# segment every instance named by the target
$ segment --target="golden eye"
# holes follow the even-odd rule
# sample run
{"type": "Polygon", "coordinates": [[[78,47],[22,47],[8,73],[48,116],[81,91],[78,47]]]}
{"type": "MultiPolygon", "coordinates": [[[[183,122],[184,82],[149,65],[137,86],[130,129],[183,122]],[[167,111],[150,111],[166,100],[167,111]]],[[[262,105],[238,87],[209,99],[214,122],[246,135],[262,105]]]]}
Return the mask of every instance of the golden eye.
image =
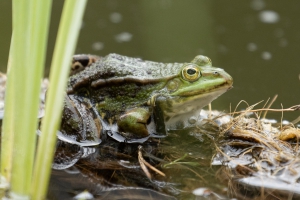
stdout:
{"type": "Polygon", "coordinates": [[[191,82],[198,80],[200,78],[201,74],[200,70],[194,65],[192,64],[188,64],[190,65],[185,66],[182,71],[182,75],[183,79],[184,79],[191,82]]]}

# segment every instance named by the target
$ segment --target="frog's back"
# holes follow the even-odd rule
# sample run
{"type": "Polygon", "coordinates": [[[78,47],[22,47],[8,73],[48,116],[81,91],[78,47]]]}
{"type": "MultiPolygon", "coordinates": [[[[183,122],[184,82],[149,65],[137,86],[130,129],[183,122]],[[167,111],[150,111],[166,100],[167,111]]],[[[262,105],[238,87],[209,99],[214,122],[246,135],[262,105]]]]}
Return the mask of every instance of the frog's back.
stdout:
{"type": "Polygon", "coordinates": [[[178,63],[164,63],[148,61],[143,60],[139,58],[133,58],[116,54],[110,54],[105,57],[99,60],[89,67],[74,76],[70,77],[68,84],[68,93],[72,93],[74,89],[78,88],[83,86],[90,85],[95,88],[99,87],[113,83],[134,82],[138,83],[145,84],[153,82],[157,82],[170,79],[177,76],[182,64],[178,63]]]}

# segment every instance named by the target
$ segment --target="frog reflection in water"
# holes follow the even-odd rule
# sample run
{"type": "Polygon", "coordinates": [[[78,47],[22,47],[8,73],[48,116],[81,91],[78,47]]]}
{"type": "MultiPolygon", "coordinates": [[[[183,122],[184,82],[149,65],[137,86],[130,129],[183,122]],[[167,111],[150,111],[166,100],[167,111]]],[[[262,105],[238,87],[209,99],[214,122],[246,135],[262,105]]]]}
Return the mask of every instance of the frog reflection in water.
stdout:
{"type": "Polygon", "coordinates": [[[116,54],[110,54],[105,57],[99,57],[84,55],[74,55],[72,69],[75,73],[69,78],[61,127],[61,135],[75,140],[83,146],[88,145],[94,142],[100,143],[100,135],[106,133],[119,141],[124,142],[139,142],[141,143],[151,136],[165,136],[168,129],[177,129],[179,123],[183,127],[190,126],[193,120],[188,120],[194,116],[198,116],[201,108],[205,106],[232,87],[233,81],[231,76],[222,69],[211,66],[211,60],[207,57],[199,55],[194,58],[191,62],[183,63],[161,63],[149,61],[145,61],[138,58],[132,58],[116,54]]]}

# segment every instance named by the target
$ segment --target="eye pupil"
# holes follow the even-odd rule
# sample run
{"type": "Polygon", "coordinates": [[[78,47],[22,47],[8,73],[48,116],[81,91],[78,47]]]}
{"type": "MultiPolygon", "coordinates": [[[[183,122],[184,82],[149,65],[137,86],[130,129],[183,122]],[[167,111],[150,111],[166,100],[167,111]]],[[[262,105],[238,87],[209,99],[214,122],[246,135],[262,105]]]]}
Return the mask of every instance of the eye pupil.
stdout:
{"type": "Polygon", "coordinates": [[[194,64],[190,63],[186,65],[185,65],[182,70],[181,73],[183,79],[187,81],[192,82],[197,81],[201,76],[201,72],[199,66],[198,66],[194,64]]]}
{"type": "Polygon", "coordinates": [[[189,75],[192,75],[196,73],[196,70],[194,69],[188,69],[187,72],[189,75]]]}

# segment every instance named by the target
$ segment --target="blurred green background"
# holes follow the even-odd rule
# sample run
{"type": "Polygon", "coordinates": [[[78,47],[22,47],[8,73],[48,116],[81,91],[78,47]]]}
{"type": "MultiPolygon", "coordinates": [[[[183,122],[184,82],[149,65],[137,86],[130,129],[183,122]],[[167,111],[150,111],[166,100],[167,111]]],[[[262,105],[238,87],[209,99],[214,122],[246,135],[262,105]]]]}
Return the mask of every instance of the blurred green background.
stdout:
{"type": "MultiPolygon", "coordinates": [[[[250,105],[278,94],[279,97],[272,108],[281,108],[281,102],[285,108],[300,103],[300,83],[299,79],[300,69],[300,30],[299,21],[300,15],[299,11],[300,1],[279,1],[247,0],[243,1],[237,0],[226,1],[210,0],[187,0],[183,1],[167,0],[102,0],[100,1],[89,1],[83,22],[76,53],[82,53],[95,54],[103,56],[113,52],[129,56],[138,57],[148,60],[167,62],[187,62],[192,60],[195,55],[203,54],[211,58],[214,66],[224,68],[234,79],[234,88],[215,101],[213,105],[213,109],[229,110],[230,102],[233,108],[241,100],[246,100],[250,105]]],[[[11,34],[11,1],[0,1],[1,30],[0,45],[0,70],[5,73],[11,34]]],[[[49,68],[63,3],[61,0],[54,0],[52,13],[51,30],[49,37],[49,46],[46,66],[45,77],[49,72],[49,68]]],[[[298,116],[299,112],[283,114],[285,119],[292,120],[298,116]]],[[[267,116],[280,118],[280,114],[267,116]]]]}

